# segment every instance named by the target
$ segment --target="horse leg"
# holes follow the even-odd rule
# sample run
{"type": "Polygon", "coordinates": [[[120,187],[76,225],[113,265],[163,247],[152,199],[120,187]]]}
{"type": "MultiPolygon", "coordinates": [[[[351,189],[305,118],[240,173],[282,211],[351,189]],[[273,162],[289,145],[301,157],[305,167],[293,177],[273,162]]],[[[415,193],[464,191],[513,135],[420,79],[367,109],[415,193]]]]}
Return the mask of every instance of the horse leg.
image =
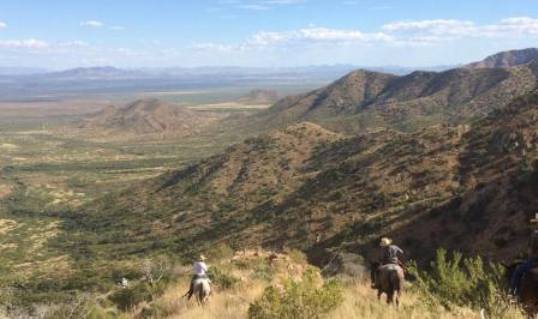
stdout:
{"type": "Polygon", "coordinates": [[[395,292],[395,302],[397,307],[401,306],[400,305],[400,292],[401,291],[397,290],[395,292]]]}
{"type": "Polygon", "coordinates": [[[394,291],[391,291],[387,292],[387,304],[390,304],[394,302],[394,291]]]}
{"type": "Polygon", "coordinates": [[[378,301],[379,300],[381,299],[382,292],[379,288],[377,294],[378,301]]]}

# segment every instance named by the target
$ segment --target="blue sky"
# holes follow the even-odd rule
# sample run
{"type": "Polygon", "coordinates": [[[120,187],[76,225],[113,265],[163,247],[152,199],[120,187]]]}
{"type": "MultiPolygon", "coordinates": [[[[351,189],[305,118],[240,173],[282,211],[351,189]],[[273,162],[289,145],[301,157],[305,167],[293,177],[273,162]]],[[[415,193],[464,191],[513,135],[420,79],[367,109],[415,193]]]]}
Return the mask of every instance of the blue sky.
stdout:
{"type": "Polygon", "coordinates": [[[426,66],[465,63],[502,50],[538,46],[538,0],[276,0],[154,0],[150,1],[136,0],[1,0],[0,5],[0,66],[33,66],[59,69],[78,66],[111,65],[122,67],[152,67],[218,65],[262,66],[266,67],[329,64],[353,64],[363,66],[399,65],[404,66],[426,66]]]}

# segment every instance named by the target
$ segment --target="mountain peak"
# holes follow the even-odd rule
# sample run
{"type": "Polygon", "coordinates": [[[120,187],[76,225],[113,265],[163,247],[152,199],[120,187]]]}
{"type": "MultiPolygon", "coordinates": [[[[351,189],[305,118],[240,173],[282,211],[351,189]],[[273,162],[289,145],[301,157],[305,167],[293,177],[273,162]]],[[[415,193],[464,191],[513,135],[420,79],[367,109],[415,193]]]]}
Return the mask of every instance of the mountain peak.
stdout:
{"type": "Polygon", "coordinates": [[[478,62],[472,63],[467,65],[466,68],[476,69],[479,68],[507,68],[529,63],[534,60],[538,59],[538,48],[525,48],[527,49],[505,51],[487,57],[483,60],[478,62]]]}
{"type": "Polygon", "coordinates": [[[176,135],[187,135],[191,134],[200,128],[216,120],[215,116],[206,114],[202,115],[186,108],[154,98],[144,98],[132,102],[121,108],[109,107],[82,122],[82,127],[94,131],[105,132],[116,134],[134,134],[139,135],[144,134],[167,133],[176,135]]]}

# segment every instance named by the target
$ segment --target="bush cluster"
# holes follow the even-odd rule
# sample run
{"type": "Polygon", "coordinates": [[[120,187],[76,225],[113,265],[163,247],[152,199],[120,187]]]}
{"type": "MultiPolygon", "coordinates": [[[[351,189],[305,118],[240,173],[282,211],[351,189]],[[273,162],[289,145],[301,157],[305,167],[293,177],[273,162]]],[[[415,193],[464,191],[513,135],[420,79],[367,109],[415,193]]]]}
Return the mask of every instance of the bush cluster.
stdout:
{"type": "Polygon", "coordinates": [[[320,286],[317,273],[314,270],[310,269],[305,272],[301,281],[296,281],[290,280],[285,283],[284,291],[280,291],[276,288],[272,286],[266,288],[261,298],[250,305],[248,315],[250,319],[294,319],[305,318],[318,319],[323,317],[343,302],[343,292],[341,286],[335,281],[329,281],[320,286]]]}
{"type": "Polygon", "coordinates": [[[493,318],[506,318],[515,311],[507,299],[504,287],[505,276],[503,266],[491,263],[486,263],[479,257],[463,258],[461,253],[455,252],[450,255],[443,249],[438,249],[435,260],[431,262],[430,267],[427,271],[420,271],[415,263],[410,263],[408,270],[410,274],[416,278],[415,287],[429,305],[441,305],[450,310],[455,306],[472,308],[479,311],[483,309],[493,318]]]}
{"type": "Polygon", "coordinates": [[[211,279],[212,283],[221,289],[225,290],[233,288],[239,281],[239,279],[213,266],[209,268],[208,273],[209,278],[211,279]]]}

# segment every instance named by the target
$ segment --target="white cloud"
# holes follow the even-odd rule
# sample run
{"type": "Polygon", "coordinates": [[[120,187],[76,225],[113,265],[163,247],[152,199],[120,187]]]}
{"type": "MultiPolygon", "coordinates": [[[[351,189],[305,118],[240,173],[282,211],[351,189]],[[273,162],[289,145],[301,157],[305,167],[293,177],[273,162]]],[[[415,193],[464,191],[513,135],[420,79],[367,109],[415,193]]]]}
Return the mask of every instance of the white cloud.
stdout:
{"type": "Polygon", "coordinates": [[[190,48],[198,51],[209,51],[228,52],[234,50],[234,47],[229,45],[220,44],[212,43],[201,43],[190,46],[192,47],[190,48]]]}
{"type": "Polygon", "coordinates": [[[426,20],[404,21],[398,21],[386,24],[382,26],[382,30],[390,34],[397,34],[403,39],[406,35],[413,37],[442,36],[449,40],[456,38],[491,37],[508,37],[530,35],[538,35],[538,19],[527,17],[511,17],[500,20],[497,24],[479,25],[471,21],[448,19],[426,20]]]}
{"type": "Polygon", "coordinates": [[[7,27],[7,23],[6,23],[2,21],[0,21],[0,29],[8,28],[7,27]]]}
{"type": "Polygon", "coordinates": [[[303,43],[316,43],[353,42],[357,43],[378,42],[387,42],[393,39],[388,35],[380,32],[374,33],[365,33],[357,30],[334,29],[322,27],[310,26],[308,27],[292,31],[278,32],[270,32],[262,31],[255,34],[249,39],[245,43],[243,46],[265,46],[285,44],[303,43]]]}
{"type": "Polygon", "coordinates": [[[51,43],[46,41],[32,38],[28,39],[6,40],[0,40],[0,49],[12,50],[16,50],[18,52],[22,52],[26,51],[31,52],[48,52],[46,53],[73,51],[82,48],[88,48],[91,46],[86,42],[78,40],[73,41],[61,42],[55,42],[51,43]]]}
{"type": "Polygon", "coordinates": [[[491,25],[487,25],[482,27],[478,30],[482,35],[489,36],[510,36],[533,35],[538,35],[538,19],[533,18],[529,17],[512,17],[503,19],[497,24],[491,25]]]}
{"type": "Polygon", "coordinates": [[[356,30],[347,30],[333,29],[318,27],[311,27],[299,30],[295,35],[296,38],[317,41],[355,41],[366,42],[387,41],[391,40],[390,36],[380,32],[374,33],[364,33],[360,31],[356,30]]]}
{"type": "Polygon", "coordinates": [[[254,34],[241,43],[233,44],[226,44],[209,42],[196,44],[189,48],[199,52],[235,53],[269,49],[287,49],[308,46],[322,46],[326,45],[338,47],[343,45],[358,44],[368,45],[374,43],[386,42],[387,43],[394,41],[391,36],[381,33],[366,33],[356,30],[333,29],[313,26],[309,26],[301,29],[281,32],[275,32],[261,31],[254,34]]]}
{"type": "Polygon", "coordinates": [[[412,20],[391,22],[381,26],[377,31],[366,32],[356,29],[342,29],[323,27],[312,25],[295,30],[281,31],[258,31],[239,43],[226,44],[209,42],[195,45],[190,48],[198,51],[217,52],[223,53],[228,52],[234,53],[268,49],[279,49],[290,50],[319,48],[324,47],[329,50],[338,50],[353,44],[356,48],[376,46],[380,48],[395,47],[409,47],[442,46],[454,41],[472,41],[494,37],[501,39],[511,40],[515,38],[524,39],[530,36],[538,37],[538,19],[527,17],[511,17],[500,20],[496,23],[480,25],[468,20],[446,19],[412,20]]]}
{"type": "Polygon", "coordinates": [[[100,21],[94,20],[88,20],[80,23],[80,26],[86,27],[99,28],[103,27],[104,25],[104,23],[100,21]]]}
{"type": "Polygon", "coordinates": [[[432,34],[463,34],[467,32],[472,31],[475,26],[474,22],[468,21],[455,20],[439,19],[434,20],[405,21],[399,21],[383,25],[382,30],[386,32],[426,32],[432,34]]]}
{"type": "Polygon", "coordinates": [[[31,38],[33,39],[17,40],[4,40],[0,41],[0,48],[5,49],[44,49],[49,47],[50,46],[47,42],[40,40],[35,39],[31,38]]]}
{"type": "MultiPolygon", "coordinates": [[[[180,45],[179,42],[143,43],[139,46],[125,47],[110,45],[95,45],[78,40],[64,42],[31,38],[27,39],[0,40],[0,58],[5,59],[34,61],[38,64],[51,62],[60,65],[70,64],[75,65],[88,61],[107,61],[106,64],[125,65],[161,65],[190,64],[287,65],[338,63],[358,63],[368,65],[392,63],[419,64],[460,63],[483,54],[514,48],[528,47],[538,42],[538,19],[531,17],[520,17],[516,16],[498,20],[491,23],[477,23],[472,21],[452,19],[438,19],[395,21],[367,31],[356,28],[338,28],[310,25],[300,28],[284,30],[267,30],[255,32],[237,41],[221,42],[207,42],[191,45],[180,45]]],[[[253,0],[221,0],[220,7],[224,4],[234,7],[244,4],[256,4],[269,7],[298,4],[304,1],[273,0],[269,1],[253,0]]],[[[104,30],[123,30],[121,26],[95,21],[104,30]]],[[[98,27],[95,23],[88,24],[91,20],[83,25],[98,27]]],[[[350,2],[354,0],[340,0],[350,2]]]]}

